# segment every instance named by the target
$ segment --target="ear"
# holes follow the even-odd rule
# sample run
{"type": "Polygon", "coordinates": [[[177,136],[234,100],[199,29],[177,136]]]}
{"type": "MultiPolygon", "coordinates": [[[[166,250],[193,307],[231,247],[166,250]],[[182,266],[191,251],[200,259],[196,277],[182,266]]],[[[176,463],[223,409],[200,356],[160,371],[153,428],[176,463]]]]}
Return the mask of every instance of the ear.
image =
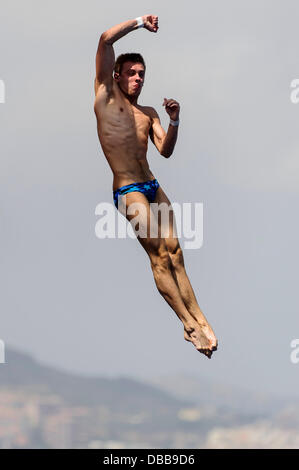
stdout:
{"type": "Polygon", "coordinates": [[[115,72],[114,74],[114,78],[117,82],[120,76],[119,73],[115,72]]]}

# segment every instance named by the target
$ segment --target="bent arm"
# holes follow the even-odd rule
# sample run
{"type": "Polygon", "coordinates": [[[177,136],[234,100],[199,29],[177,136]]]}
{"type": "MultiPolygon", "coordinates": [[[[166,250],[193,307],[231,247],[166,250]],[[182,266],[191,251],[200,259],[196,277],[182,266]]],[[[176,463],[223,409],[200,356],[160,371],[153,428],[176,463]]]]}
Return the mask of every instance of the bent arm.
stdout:
{"type": "Polygon", "coordinates": [[[112,85],[112,76],[115,63],[115,56],[113,47],[113,43],[130,32],[138,28],[136,19],[132,19],[121,23],[113,27],[102,33],[99,42],[96,57],[96,70],[95,89],[100,84],[112,85]]]}
{"type": "Polygon", "coordinates": [[[130,32],[135,30],[142,26],[146,29],[152,32],[158,32],[158,17],[153,15],[144,15],[142,17],[126,21],[112,27],[103,33],[100,38],[96,58],[96,68],[95,91],[96,92],[99,85],[104,84],[111,86],[113,78],[112,76],[115,63],[115,56],[113,47],[113,43],[130,32]],[[139,19],[142,24],[137,24],[139,19]]]}
{"type": "Polygon", "coordinates": [[[167,134],[161,125],[159,117],[156,111],[152,107],[152,114],[151,112],[152,120],[152,126],[150,130],[150,137],[160,154],[166,158],[169,158],[172,154],[177,140],[178,130],[178,126],[173,126],[169,123],[167,134]]]}

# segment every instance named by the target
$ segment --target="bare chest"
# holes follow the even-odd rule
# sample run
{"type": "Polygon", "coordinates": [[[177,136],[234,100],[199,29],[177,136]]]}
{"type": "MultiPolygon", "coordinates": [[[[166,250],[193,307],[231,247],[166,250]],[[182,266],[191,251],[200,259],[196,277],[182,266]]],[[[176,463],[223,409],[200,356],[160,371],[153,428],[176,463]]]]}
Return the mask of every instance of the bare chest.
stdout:
{"type": "Polygon", "coordinates": [[[137,105],[133,105],[127,100],[120,96],[114,94],[114,95],[108,98],[107,96],[102,96],[99,94],[96,99],[94,107],[98,122],[99,127],[111,127],[115,129],[115,131],[120,130],[134,131],[140,135],[148,136],[151,125],[151,118],[144,107],[137,105]]]}

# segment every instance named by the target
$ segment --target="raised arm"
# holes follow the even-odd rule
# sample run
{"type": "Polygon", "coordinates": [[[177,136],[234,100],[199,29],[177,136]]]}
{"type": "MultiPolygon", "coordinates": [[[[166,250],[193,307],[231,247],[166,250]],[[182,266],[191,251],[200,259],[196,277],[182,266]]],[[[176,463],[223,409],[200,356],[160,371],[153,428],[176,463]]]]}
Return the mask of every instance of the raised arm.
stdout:
{"type": "Polygon", "coordinates": [[[158,28],[158,17],[151,15],[143,15],[145,16],[123,22],[109,29],[102,34],[99,41],[96,57],[96,67],[95,90],[95,94],[100,84],[103,84],[110,88],[112,84],[113,76],[112,77],[115,61],[115,56],[113,47],[113,43],[130,32],[142,27],[147,29],[152,32],[157,32],[158,28]]]}

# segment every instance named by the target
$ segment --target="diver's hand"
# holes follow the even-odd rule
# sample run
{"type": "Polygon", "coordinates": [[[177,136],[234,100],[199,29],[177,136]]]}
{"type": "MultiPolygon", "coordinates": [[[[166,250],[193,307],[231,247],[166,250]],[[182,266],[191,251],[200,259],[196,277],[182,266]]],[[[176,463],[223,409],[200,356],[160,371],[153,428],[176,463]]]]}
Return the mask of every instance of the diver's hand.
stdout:
{"type": "Polygon", "coordinates": [[[166,111],[172,120],[175,121],[179,119],[180,107],[179,103],[175,100],[174,99],[170,99],[164,98],[164,101],[162,105],[165,106],[166,111]]]}
{"type": "Polygon", "coordinates": [[[150,15],[143,15],[142,18],[144,24],[144,28],[150,31],[151,32],[157,32],[158,30],[158,16],[150,15]]]}

